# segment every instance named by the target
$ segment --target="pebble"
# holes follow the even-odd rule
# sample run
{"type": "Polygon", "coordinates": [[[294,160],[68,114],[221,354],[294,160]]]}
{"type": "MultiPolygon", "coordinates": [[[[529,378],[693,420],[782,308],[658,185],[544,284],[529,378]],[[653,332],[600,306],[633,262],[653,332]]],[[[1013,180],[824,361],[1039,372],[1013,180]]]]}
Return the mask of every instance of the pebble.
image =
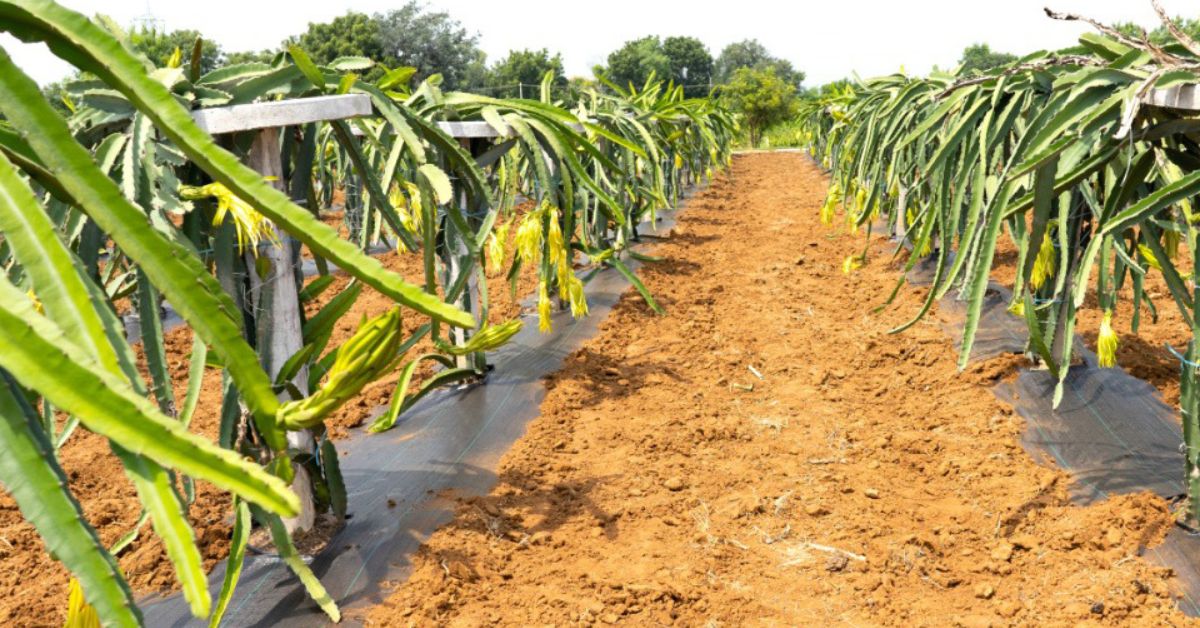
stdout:
{"type": "Polygon", "coordinates": [[[976,597],[982,599],[991,599],[995,594],[995,589],[990,585],[985,583],[977,586],[974,591],[976,597]]]}
{"type": "Polygon", "coordinates": [[[683,479],[677,476],[672,476],[665,481],[663,485],[666,488],[671,491],[681,491],[685,486],[683,479]]]}

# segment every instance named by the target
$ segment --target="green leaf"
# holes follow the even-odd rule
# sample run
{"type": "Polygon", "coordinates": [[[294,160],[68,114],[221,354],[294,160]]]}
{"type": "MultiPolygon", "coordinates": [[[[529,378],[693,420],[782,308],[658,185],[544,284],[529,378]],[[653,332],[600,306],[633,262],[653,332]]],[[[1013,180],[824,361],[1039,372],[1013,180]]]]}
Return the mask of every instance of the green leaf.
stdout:
{"type": "Polygon", "coordinates": [[[67,489],[67,476],[58,465],[49,442],[28,405],[22,404],[19,389],[6,374],[0,374],[0,482],[17,503],[24,518],[34,525],[46,546],[46,550],[79,579],[88,602],[107,626],[140,626],[142,619],[132,595],[113,558],[101,543],[95,531],[87,522],[78,503],[67,489]]]}
{"type": "MultiPolygon", "coordinates": [[[[197,126],[190,115],[165,87],[147,75],[144,67],[110,35],[79,14],[44,0],[21,0],[0,8],[0,26],[20,38],[45,40],[54,52],[79,67],[93,73],[122,93],[142,112],[195,164],[313,251],[387,296],[407,306],[452,325],[468,328],[477,326],[472,316],[407,283],[398,275],[385,270],[380,262],[366,255],[352,244],[339,238],[335,231],[303,208],[297,206],[259,174],[241,163],[234,155],[218,147],[212,138],[197,126]]],[[[37,100],[48,108],[36,86],[5,57],[6,63],[0,64],[0,74],[9,80],[0,81],[0,102],[7,104],[12,99],[37,100]],[[15,93],[8,87],[17,82],[29,84],[15,93]]],[[[215,350],[223,353],[225,346],[206,336],[215,350]]],[[[258,394],[239,381],[239,386],[248,397],[258,394]]],[[[180,306],[175,297],[159,285],[173,305],[180,306]]],[[[38,135],[36,129],[22,122],[21,126],[38,135]]],[[[15,121],[8,107],[2,109],[15,121]]]]}
{"type": "Polygon", "coordinates": [[[208,481],[262,505],[269,510],[290,516],[299,510],[299,501],[283,482],[267,473],[259,466],[242,460],[236,453],[221,449],[188,432],[176,421],[161,415],[151,402],[135,393],[128,383],[107,372],[76,346],[68,341],[54,324],[35,312],[29,300],[7,280],[0,276],[0,340],[8,349],[0,353],[0,367],[9,371],[25,386],[41,393],[57,407],[77,416],[90,430],[106,437],[132,452],[144,455],[157,462],[177,468],[191,476],[208,481]]]}
{"type": "Polygon", "coordinates": [[[127,200],[114,182],[98,169],[86,150],[74,141],[71,131],[45,101],[36,85],[15,66],[7,55],[0,51],[0,109],[13,121],[29,131],[30,144],[75,199],[80,199],[80,206],[146,274],[170,301],[184,319],[220,354],[231,374],[236,378],[248,404],[268,431],[279,403],[253,351],[241,336],[240,318],[234,318],[237,308],[195,256],[149,227],[143,212],[127,200]]]}
{"type": "Polygon", "coordinates": [[[226,564],[222,587],[218,596],[217,604],[209,619],[209,628],[218,628],[238,583],[244,562],[245,553],[251,529],[251,517],[250,508],[244,500],[234,498],[234,522],[229,553],[226,564]]]}
{"type": "Polygon", "coordinates": [[[453,188],[449,178],[445,172],[440,168],[433,164],[424,164],[418,168],[418,173],[428,182],[436,197],[438,204],[447,204],[454,201],[453,188]]]}
{"type": "Polygon", "coordinates": [[[255,517],[267,527],[280,558],[299,579],[310,596],[334,623],[339,622],[341,617],[337,605],[328,594],[323,586],[296,550],[280,517],[274,514],[265,512],[255,505],[251,505],[251,509],[255,517]]]}
{"type": "Polygon", "coordinates": [[[605,261],[619,271],[635,288],[653,311],[660,315],[665,315],[665,311],[658,305],[649,291],[640,279],[618,258],[612,257],[605,261]]]}
{"type": "Polygon", "coordinates": [[[324,90],[325,86],[325,78],[324,74],[312,61],[306,52],[296,44],[292,44],[288,46],[288,53],[295,64],[310,82],[320,90],[324,90]]]}

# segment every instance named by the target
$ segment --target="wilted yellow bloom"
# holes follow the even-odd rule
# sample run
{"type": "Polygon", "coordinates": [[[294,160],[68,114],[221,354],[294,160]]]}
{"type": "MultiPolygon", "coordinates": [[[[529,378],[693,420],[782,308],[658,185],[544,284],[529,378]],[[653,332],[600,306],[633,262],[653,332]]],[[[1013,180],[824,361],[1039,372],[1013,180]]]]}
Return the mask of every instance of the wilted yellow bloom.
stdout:
{"type": "Polygon", "coordinates": [[[1047,229],[1037,253],[1032,270],[1030,280],[1030,285],[1035,289],[1041,288],[1047,279],[1054,276],[1056,272],[1056,267],[1054,261],[1054,255],[1053,242],[1047,229]]]}
{"type": "Polygon", "coordinates": [[[836,206],[842,201],[842,192],[839,183],[835,181],[831,184],[824,204],[822,207],[820,217],[822,224],[826,226],[832,226],[833,224],[836,206]]]}
{"type": "Polygon", "coordinates": [[[929,256],[932,252],[932,239],[926,239],[921,247],[917,252],[919,257],[925,257],[929,256]]]}
{"type": "Polygon", "coordinates": [[[678,170],[682,169],[683,165],[683,160],[680,154],[676,153],[674,157],[674,169],[678,170]]]}
{"type": "Polygon", "coordinates": [[[403,182],[404,192],[400,188],[400,184],[394,185],[389,192],[389,203],[396,211],[404,228],[414,235],[418,233],[422,226],[422,210],[420,190],[416,185],[410,182],[403,182]]]}
{"type": "Polygon", "coordinates": [[[511,221],[508,221],[494,228],[488,242],[487,260],[488,264],[488,272],[492,274],[498,274],[503,268],[503,264],[505,256],[505,249],[508,238],[511,225],[511,221]]]}
{"type": "Polygon", "coordinates": [[[248,242],[254,252],[262,238],[275,244],[279,243],[273,225],[269,219],[259,213],[245,201],[231,192],[227,187],[217,181],[203,186],[180,186],[179,194],[185,200],[196,200],[206,198],[217,198],[217,207],[213,220],[213,226],[222,224],[227,216],[233,220],[238,240],[239,250],[244,250],[248,242]]]}
{"type": "Polygon", "coordinates": [[[1156,270],[1162,271],[1162,265],[1149,247],[1143,244],[1138,244],[1138,249],[1141,255],[1149,267],[1156,270]]]}
{"type": "Polygon", "coordinates": [[[541,256],[543,227],[542,222],[543,215],[541,210],[536,210],[528,213],[522,220],[516,235],[516,246],[517,254],[523,262],[533,264],[539,263],[541,256]]]}
{"type": "Polygon", "coordinates": [[[1099,328],[1097,343],[1098,362],[1100,367],[1105,368],[1110,368],[1116,366],[1116,353],[1119,343],[1117,335],[1114,331],[1111,324],[1113,314],[1111,310],[1105,312],[1099,328]]]}
{"type": "Polygon", "coordinates": [[[573,318],[579,318],[587,315],[589,311],[582,281],[572,273],[568,280],[567,287],[568,297],[573,318]]]}
{"type": "Polygon", "coordinates": [[[566,249],[563,236],[562,228],[560,224],[560,210],[556,207],[547,205],[544,210],[547,216],[547,253],[550,264],[554,266],[560,266],[565,262],[566,256],[566,249]]]}
{"type": "Polygon", "coordinates": [[[68,610],[64,628],[100,628],[101,625],[97,613],[93,607],[87,603],[78,580],[72,576],[69,583],[69,589],[68,610]]]}
{"type": "Polygon", "coordinates": [[[166,66],[168,68],[178,68],[182,66],[182,50],[177,46],[167,61],[166,66]]]}
{"type": "Polygon", "coordinates": [[[865,261],[864,256],[855,254],[857,255],[849,255],[844,261],[842,267],[844,274],[849,275],[862,267],[865,261]]]}
{"type": "Polygon", "coordinates": [[[1025,317],[1025,305],[1023,299],[1017,298],[1008,306],[1007,311],[1012,314],[1019,317],[1025,317]]]}
{"type": "Polygon", "coordinates": [[[546,281],[544,280],[539,282],[538,304],[539,332],[543,333],[547,333],[552,330],[551,315],[551,304],[546,281]]]}

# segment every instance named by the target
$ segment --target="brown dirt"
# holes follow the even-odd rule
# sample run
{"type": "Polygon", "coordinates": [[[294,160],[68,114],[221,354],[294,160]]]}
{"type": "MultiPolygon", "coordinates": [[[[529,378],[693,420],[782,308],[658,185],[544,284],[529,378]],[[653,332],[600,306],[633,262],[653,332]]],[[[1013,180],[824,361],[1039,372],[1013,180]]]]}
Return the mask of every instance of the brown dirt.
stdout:
{"type": "Polygon", "coordinates": [[[849,278],[840,272],[843,258],[860,250],[862,240],[833,233],[817,223],[826,183],[812,163],[795,154],[758,154],[736,157],[732,171],[691,202],[673,238],[655,251],[666,259],[641,273],[670,314],[657,319],[635,295],[627,295],[590,341],[550,378],[541,416],[501,462],[497,487],[487,496],[462,501],[453,521],[434,534],[414,559],[414,575],[363,618],[371,625],[555,625],[602,622],[641,625],[811,625],[840,622],[870,625],[1187,625],[1169,597],[1169,572],[1138,559],[1139,547],[1157,542],[1171,522],[1164,502],[1148,494],[1121,496],[1085,508],[1069,504],[1066,474],[1036,465],[1018,444],[1023,422],[993,396],[988,386],[1011,371],[1011,359],[956,372],[953,346],[933,319],[895,337],[885,332],[917,309],[922,291],[906,291],[892,309],[872,313],[896,279],[880,256],[849,278]]]}
{"type": "MultiPolygon", "coordinates": [[[[25,522],[10,495],[0,492],[0,626],[23,626],[62,624],[67,606],[68,572],[46,554],[42,543],[32,526],[25,522]]],[[[106,440],[80,427],[61,451],[61,462],[68,475],[70,488],[82,504],[85,516],[108,546],[134,526],[140,513],[134,491],[118,460],[112,454],[106,440]]],[[[208,570],[227,555],[231,528],[229,495],[210,485],[198,482],[196,502],[188,510],[208,570]]],[[[162,546],[148,524],[143,527],[139,538],[118,556],[119,564],[136,592],[140,594],[176,590],[173,568],[162,546]]],[[[347,404],[326,422],[332,438],[343,438],[349,429],[362,424],[373,409],[390,401],[397,379],[394,374],[367,387],[359,398],[347,404]]],[[[221,390],[220,372],[209,368],[202,381],[201,395],[190,430],[214,441],[218,437],[221,390]]],[[[492,279],[490,322],[499,323],[520,315],[519,298],[533,292],[537,281],[529,269],[522,273],[514,298],[503,275],[492,279]]],[[[185,327],[168,332],[165,339],[177,404],[185,398],[193,333],[185,327]]],[[[362,316],[380,315],[395,303],[368,287],[336,327],[328,346],[335,347],[351,336],[362,316]]],[[[388,268],[412,282],[424,283],[420,254],[390,252],[377,257],[388,268]]],[[[310,316],[348,284],[349,277],[339,272],[335,284],[307,309],[310,316]]],[[[404,320],[408,333],[425,322],[414,314],[404,320]]],[[[432,348],[427,339],[414,348],[413,356],[432,348]]],[[[340,225],[340,214],[323,217],[332,226],[340,225]]],[[[144,377],[146,373],[140,345],[136,346],[144,377]]],[[[426,367],[414,381],[418,382],[432,371],[426,367]]],[[[510,263],[513,246],[507,247],[510,263]]]]}

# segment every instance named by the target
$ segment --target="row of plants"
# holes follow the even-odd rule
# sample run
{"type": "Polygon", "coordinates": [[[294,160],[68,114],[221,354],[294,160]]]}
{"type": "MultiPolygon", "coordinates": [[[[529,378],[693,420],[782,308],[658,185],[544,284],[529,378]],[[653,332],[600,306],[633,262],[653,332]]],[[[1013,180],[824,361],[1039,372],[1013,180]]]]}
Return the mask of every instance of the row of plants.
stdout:
{"type": "MultiPolygon", "coordinates": [[[[1198,220],[1193,199],[1200,191],[1200,116],[1196,110],[1150,106],[1154,94],[1200,82],[1200,45],[1179,29],[1154,2],[1173,41],[1157,45],[1144,35],[1132,36],[1080,16],[1050,13],[1052,18],[1090,23],[1097,32],[1082,35],[1077,46],[1062,50],[1037,52],[982,74],[938,71],[925,78],[899,74],[848,84],[802,104],[802,134],[814,157],[833,173],[821,219],[832,225],[840,212],[851,228],[877,229],[881,224],[904,241],[894,254],[905,261],[905,273],[922,263],[933,270],[933,283],[920,310],[897,333],[918,322],[938,300],[951,295],[966,302],[967,313],[959,365],[967,365],[982,313],[999,241],[1007,238],[1017,250],[1016,277],[1010,311],[1027,322],[1029,355],[1058,379],[1053,401],[1057,407],[1073,362],[1076,314],[1092,296],[1105,315],[1098,331],[1098,366],[1114,366],[1117,343],[1113,317],[1117,300],[1132,295],[1131,329],[1136,334],[1142,311],[1155,317],[1158,305],[1144,287],[1147,273],[1161,273],[1172,300],[1195,335],[1200,294],[1198,220]]],[[[1198,348],[1194,339],[1180,355],[1188,504],[1184,516],[1193,525],[1200,521],[1200,393],[1197,389],[1198,348]]],[[[842,264],[847,273],[867,262],[868,247],[842,264]]],[[[901,276],[889,303],[906,282],[901,276]]]]}
{"type": "MultiPolygon", "coordinates": [[[[371,83],[361,78],[377,66],[365,58],[340,58],[320,67],[296,46],[268,61],[233,65],[206,72],[175,57],[159,68],[133,52],[119,26],[99,18],[94,21],[47,0],[0,1],[0,28],[25,41],[41,42],[83,73],[65,87],[66,116],[44,99],[36,84],[0,50],[0,301],[0,480],[53,554],[72,573],[87,604],[71,603],[76,619],[90,613],[107,625],[138,625],[142,616],[113,556],[132,544],[144,520],[162,541],[192,613],[217,626],[236,587],[252,526],[268,530],[276,550],[325,612],[336,621],[338,608],[296,550],[290,535],[310,524],[315,510],[345,517],[346,492],[323,420],[375,380],[399,372],[393,403],[371,429],[387,430],[419,399],[440,386],[484,376],[487,355],[518,332],[520,321],[488,326],[488,266],[514,281],[523,268],[536,267],[539,327],[547,332],[555,305],[586,315],[585,282],[603,266],[625,274],[654,309],[660,309],[628,265],[640,223],[675,205],[687,179],[708,175],[727,164],[737,123],[723,108],[653,79],[635,90],[604,82],[569,112],[551,100],[548,79],[539,99],[517,100],[441,91],[436,75],[414,86],[412,68],[384,68],[371,83]],[[78,426],[106,437],[133,484],[144,513],[137,526],[112,546],[103,545],[70,490],[57,454],[78,426]],[[366,94],[377,116],[306,124],[272,132],[208,136],[191,118],[196,109],[337,94],[366,94]],[[231,548],[222,588],[213,599],[186,510],[200,479],[234,495],[231,548]],[[214,444],[188,431],[205,369],[219,369],[224,383],[219,438],[214,444]],[[167,357],[163,313],[168,302],[194,335],[184,399],[176,399],[167,357]],[[333,327],[368,288],[396,301],[395,309],[363,321],[350,339],[330,347],[333,327]],[[408,283],[369,254],[380,241],[422,257],[422,284],[408,283]],[[348,182],[356,192],[348,240],[320,220],[320,212],[348,182]],[[498,132],[495,139],[461,143],[438,126],[445,121],[484,121],[498,132]],[[311,317],[303,308],[332,286],[331,265],[354,279],[311,317]],[[264,150],[280,163],[280,176],[266,177],[243,162],[264,150]],[[117,312],[136,311],[142,359],[117,312]],[[302,245],[313,256],[320,276],[310,281],[302,275],[302,245]],[[404,333],[404,316],[428,319],[414,333],[404,333]],[[515,233],[516,255],[504,255],[509,233],[515,233]],[[422,363],[439,369],[418,383],[422,363]]],[[[202,60],[202,40],[190,57],[202,60]]]]}

